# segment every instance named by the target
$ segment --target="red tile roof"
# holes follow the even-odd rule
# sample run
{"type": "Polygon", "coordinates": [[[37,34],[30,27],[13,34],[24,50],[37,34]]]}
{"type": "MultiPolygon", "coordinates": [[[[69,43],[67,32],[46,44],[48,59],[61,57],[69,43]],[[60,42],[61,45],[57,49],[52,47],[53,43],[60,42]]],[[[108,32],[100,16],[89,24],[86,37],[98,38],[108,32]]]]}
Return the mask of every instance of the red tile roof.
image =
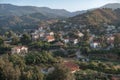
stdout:
{"type": "Polygon", "coordinates": [[[54,36],[47,36],[47,38],[46,36],[47,40],[53,40],[54,38],[54,36]]]}
{"type": "Polygon", "coordinates": [[[73,72],[74,71],[79,70],[79,66],[76,64],[72,62],[64,62],[64,65],[68,68],[73,72]]]}
{"type": "Polygon", "coordinates": [[[120,76],[114,76],[113,75],[112,80],[120,80],[120,76]]]}

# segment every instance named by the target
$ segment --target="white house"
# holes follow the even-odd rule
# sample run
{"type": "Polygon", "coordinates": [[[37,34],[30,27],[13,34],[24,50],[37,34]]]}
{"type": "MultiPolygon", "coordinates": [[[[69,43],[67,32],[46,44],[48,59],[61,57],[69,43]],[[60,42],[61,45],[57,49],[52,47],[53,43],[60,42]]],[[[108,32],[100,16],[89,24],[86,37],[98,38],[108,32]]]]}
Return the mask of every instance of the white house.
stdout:
{"type": "Polygon", "coordinates": [[[63,40],[65,44],[69,43],[69,39],[67,38],[65,39],[63,39],[63,40]]]}
{"type": "Polygon", "coordinates": [[[93,48],[99,48],[100,47],[100,43],[98,42],[92,42],[91,44],[90,42],[90,47],[93,48]]]}
{"type": "Polygon", "coordinates": [[[78,35],[79,37],[83,37],[85,35],[83,33],[79,32],[78,35]]]}
{"type": "Polygon", "coordinates": [[[39,38],[39,35],[35,34],[33,36],[32,34],[32,39],[36,40],[37,39],[39,38]]]}
{"type": "Polygon", "coordinates": [[[14,47],[11,49],[11,53],[14,54],[23,54],[28,53],[28,48],[24,46],[15,46],[17,47],[14,47]]]}
{"type": "Polygon", "coordinates": [[[54,32],[50,32],[49,34],[50,36],[54,36],[54,32]]]}
{"type": "Polygon", "coordinates": [[[74,39],[74,44],[77,44],[78,43],[78,39],[74,39]]]}

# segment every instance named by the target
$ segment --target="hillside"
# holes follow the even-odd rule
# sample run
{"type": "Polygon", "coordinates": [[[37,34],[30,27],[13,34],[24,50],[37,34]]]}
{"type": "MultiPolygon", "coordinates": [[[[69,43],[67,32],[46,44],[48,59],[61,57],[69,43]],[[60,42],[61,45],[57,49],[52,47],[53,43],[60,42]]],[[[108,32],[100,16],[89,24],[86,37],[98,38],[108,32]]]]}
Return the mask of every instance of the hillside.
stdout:
{"type": "Polygon", "coordinates": [[[20,16],[28,14],[36,13],[40,13],[45,15],[49,17],[49,16],[54,18],[55,17],[69,17],[77,15],[85,12],[86,11],[82,11],[70,12],[64,9],[53,9],[46,7],[42,7],[28,6],[18,6],[10,4],[0,4],[0,16],[6,16],[11,15],[20,16]]]}
{"type": "Polygon", "coordinates": [[[70,12],[66,10],[62,9],[51,9],[46,7],[42,7],[28,6],[19,6],[8,4],[0,4],[0,30],[1,28],[0,33],[3,32],[4,32],[10,29],[15,30],[23,30],[27,28],[29,29],[38,27],[39,26],[41,21],[57,19],[62,19],[77,15],[77,14],[84,13],[83,11],[74,12],[70,12]]]}
{"type": "Polygon", "coordinates": [[[101,7],[102,8],[107,8],[116,9],[120,8],[120,3],[109,3],[111,4],[107,4],[101,7]]]}
{"type": "Polygon", "coordinates": [[[72,28],[73,27],[79,28],[81,26],[79,25],[92,26],[103,26],[105,24],[109,24],[120,25],[120,9],[118,9],[120,5],[120,4],[116,3],[114,4],[108,4],[104,6],[101,8],[97,9],[93,9],[86,11],[87,10],[72,12],[70,12],[63,9],[52,9],[45,7],[26,6],[17,6],[9,4],[0,4],[0,26],[1,32],[11,29],[15,30],[19,28],[19,30],[23,30],[27,28],[29,29],[38,27],[39,26],[41,21],[51,20],[55,19],[65,19],[65,22],[60,21],[57,23],[52,25],[52,29],[53,27],[55,30],[59,28],[59,30],[67,30],[72,28]],[[68,29],[65,29],[66,25],[68,29]],[[108,9],[108,8],[112,8],[113,9],[108,9]],[[69,19],[66,19],[67,18],[69,19]]]}
{"type": "Polygon", "coordinates": [[[17,6],[9,4],[0,4],[0,14],[3,15],[13,15],[20,16],[28,14],[37,13],[41,13],[46,15],[51,14],[57,16],[65,17],[70,14],[68,11],[64,10],[60,9],[62,10],[58,9],[52,9],[45,7],[41,7],[27,6],[17,6]]]}
{"type": "Polygon", "coordinates": [[[10,29],[17,31],[23,31],[25,29],[33,29],[37,28],[40,24],[41,21],[52,19],[52,18],[46,16],[40,13],[32,13],[34,14],[30,14],[21,16],[12,16],[14,15],[8,16],[0,16],[0,26],[1,32],[4,32],[8,30],[12,30],[10,29]]]}
{"type": "Polygon", "coordinates": [[[104,9],[95,9],[97,10],[90,11],[84,14],[75,16],[76,17],[69,18],[68,21],[76,24],[88,25],[97,26],[104,23],[109,23],[107,24],[115,23],[113,22],[119,19],[119,17],[117,17],[119,13],[116,11],[120,11],[118,10],[104,9]]]}
{"type": "Polygon", "coordinates": [[[88,29],[92,30],[92,32],[98,33],[100,31],[104,31],[106,30],[105,26],[106,24],[111,25],[119,26],[120,24],[120,16],[119,12],[120,14],[120,9],[113,10],[111,9],[94,9],[96,10],[89,11],[86,13],[79,15],[78,15],[74,17],[68,18],[67,20],[63,21],[63,20],[58,22],[55,24],[51,25],[51,29],[54,30],[69,31],[67,30],[80,29],[78,30],[88,29]]]}

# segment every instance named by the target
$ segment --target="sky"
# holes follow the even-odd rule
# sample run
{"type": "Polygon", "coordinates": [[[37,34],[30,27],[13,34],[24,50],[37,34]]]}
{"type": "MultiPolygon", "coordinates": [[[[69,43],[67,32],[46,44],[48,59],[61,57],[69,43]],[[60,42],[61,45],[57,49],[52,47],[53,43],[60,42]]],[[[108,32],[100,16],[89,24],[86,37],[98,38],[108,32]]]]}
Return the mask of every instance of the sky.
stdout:
{"type": "Polygon", "coordinates": [[[120,0],[0,0],[0,4],[4,4],[2,3],[6,4],[4,3],[8,4],[8,3],[21,6],[33,6],[44,7],[48,7],[54,9],[65,9],[72,12],[73,11],[87,10],[88,9],[100,7],[106,4],[111,3],[120,3],[120,0]]]}

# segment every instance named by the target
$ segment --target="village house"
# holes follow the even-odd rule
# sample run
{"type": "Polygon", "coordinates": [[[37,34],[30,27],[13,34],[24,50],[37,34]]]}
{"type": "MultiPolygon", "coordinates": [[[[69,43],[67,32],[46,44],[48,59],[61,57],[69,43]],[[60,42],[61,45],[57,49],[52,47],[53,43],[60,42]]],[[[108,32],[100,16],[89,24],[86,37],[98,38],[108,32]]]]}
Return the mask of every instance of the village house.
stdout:
{"type": "Polygon", "coordinates": [[[65,44],[69,43],[69,39],[68,38],[64,38],[66,39],[63,39],[63,41],[65,44]]]}
{"type": "Polygon", "coordinates": [[[76,44],[78,43],[78,39],[74,39],[73,43],[76,44]]]}
{"type": "Polygon", "coordinates": [[[37,40],[39,37],[40,36],[36,34],[32,34],[32,38],[33,40],[37,40]]]}
{"type": "Polygon", "coordinates": [[[64,64],[71,72],[72,73],[76,73],[74,72],[79,71],[79,66],[78,65],[74,63],[69,61],[65,61],[64,64]]]}
{"type": "Polygon", "coordinates": [[[100,43],[98,42],[91,42],[90,45],[90,47],[95,49],[96,48],[100,48],[100,43]]]}
{"type": "Polygon", "coordinates": [[[39,27],[38,30],[38,31],[42,32],[40,31],[44,31],[43,27],[39,27]]]}
{"type": "Polygon", "coordinates": [[[46,39],[44,39],[48,42],[51,42],[55,41],[55,40],[54,36],[46,36],[46,39]]]}
{"type": "Polygon", "coordinates": [[[114,38],[116,37],[113,36],[111,36],[107,38],[107,42],[110,43],[114,43],[114,38]]]}
{"type": "Polygon", "coordinates": [[[106,48],[109,50],[112,48],[114,48],[114,38],[116,37],[112,36],[108,36],[110,37],[107,37],[107,43],[110,45],[106,48]]]}
{"type": "MultiPolygon", "coordinates": [[[[69,43],[68,41],[68,43],[78,44],[77,43],[79,42],[78,39],[72,38],[68,38],[69,43]]],[[[66,41],[67,43],[67,40],[66,41]]]]}
{"type": "Polygon", "coordinates": [[[78,35],[79,37],[83,37],[85,35],[83,33],[79,32],[78,35]]]}
{"type": "Polygon", "coordinates": [[[54,36],[54,32],[50,32],[49,34],[50,36],[54,36]]]}
{"type": "Polygon", "coordinates": [[[118,75],[114,76],[112,76],[111,80],[120,80],[120,75],[116,76],[118,75]]]}
{"type": "Polygon", "coordinates": [[[24,46],[15,46],[17,47],[14,47],[11,49],[11,53],[14,54],[23,54],[28,53],[28,48],[24,46]]]}
{"type": "Polygon", "coordinates": [[[46,33],[42,32],[38,34],[40,35],[39,36],[40,38],[45,36],[45,34],[46,33]]]}

